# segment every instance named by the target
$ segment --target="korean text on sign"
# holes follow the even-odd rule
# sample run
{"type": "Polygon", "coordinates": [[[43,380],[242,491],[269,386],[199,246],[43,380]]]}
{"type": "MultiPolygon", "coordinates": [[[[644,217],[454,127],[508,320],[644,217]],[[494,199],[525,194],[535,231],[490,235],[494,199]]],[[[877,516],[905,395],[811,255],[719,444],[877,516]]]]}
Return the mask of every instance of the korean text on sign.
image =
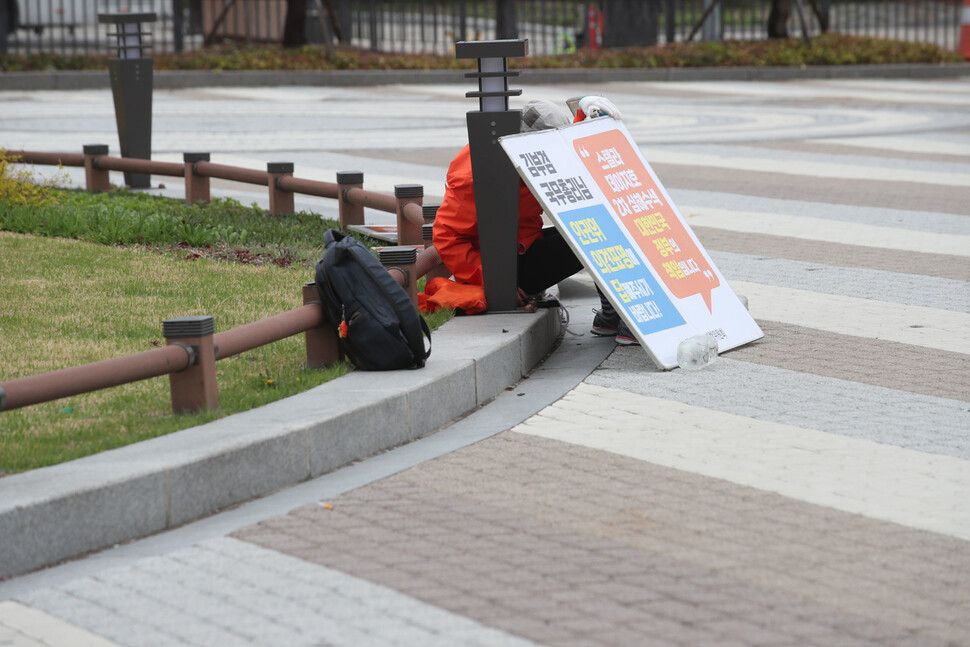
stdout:
{"type": "Polygon", "coordinates": [[[578,248],[578,252],[586,259],[588,267],[602,278],[604,291],[612,292],[616,301],[629,314],[638,330],[645,335],[682,325],[685,321],[653,276],[644,272],[641,258],[629,245],[629,241],[604,206],[599,204],[558,212],[557,216],[578,248]]]}
{"type": "Polygon", "coordinates": [[[658,188],[652,176],[626,137],[618,130],[609,130],[597,134],[573,140],[573,146],[589,172],[634,241],[672,294],[681,299],[697,294],[702,297],[708,310],[712,311],[711,292],[720,285],[707,260],[673,209],[660,198],[658,188]]]}

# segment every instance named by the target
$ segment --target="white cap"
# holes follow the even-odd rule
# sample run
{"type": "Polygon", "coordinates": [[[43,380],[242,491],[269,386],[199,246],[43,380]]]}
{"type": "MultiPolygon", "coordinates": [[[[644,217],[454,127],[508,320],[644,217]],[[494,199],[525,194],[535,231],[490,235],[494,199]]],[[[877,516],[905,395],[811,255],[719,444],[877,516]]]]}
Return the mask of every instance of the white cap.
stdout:
{"type": "Polygon", "coordinates": [[[561,127],[570,124],[572,121],[566,111],[553,102],[545,100],[533,100],[526,103],[521,112],[521,132],[534,132],[561,127]]]}

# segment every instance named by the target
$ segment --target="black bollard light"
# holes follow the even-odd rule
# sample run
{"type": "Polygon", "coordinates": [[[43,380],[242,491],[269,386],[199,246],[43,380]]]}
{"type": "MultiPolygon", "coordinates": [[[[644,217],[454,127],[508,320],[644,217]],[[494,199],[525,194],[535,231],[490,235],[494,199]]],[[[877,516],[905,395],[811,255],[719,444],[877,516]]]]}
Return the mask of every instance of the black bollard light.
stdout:
{"type": "Polygon", "coordinates": [[[485,295],[489,312],[513,311],[517,306],[517,281],[519,177],[513,165],[498,142],[498,137],[520,133],[520,110],[509,110],[508,97],[521,95],[522,90],[509,90],[507,79],[520,73],[508,70],[507,57],[524,57],[528,52],[527,41],[522,39],[487,41],[462,41],[455,44],[456,58],[478,58],[478,71],[465,74],[466,78],[478,78],[479,91],[466,92],[466,97],[479,99],[480,110],[467,112],[466,118],[472,167],[485,295]]]}
{"type": "MultiPolygon", "coordinates": [[[[156,22],[156,13],[118,13],[114,14],[99,14],[99,23],[114,25],[117,31],[107,34],[115,39],[114,46],[116,57],[108,59],[108,65],[114,102],[121,156],[142,159],[151,159],[153,60],[145,55],[150,46],[147,42],[149,34],[143,27],[144,23],[156,22]]],[[[150,188],[150,175],[145,173],[124,172],[126,185],[132,188],[150,188]]]]}

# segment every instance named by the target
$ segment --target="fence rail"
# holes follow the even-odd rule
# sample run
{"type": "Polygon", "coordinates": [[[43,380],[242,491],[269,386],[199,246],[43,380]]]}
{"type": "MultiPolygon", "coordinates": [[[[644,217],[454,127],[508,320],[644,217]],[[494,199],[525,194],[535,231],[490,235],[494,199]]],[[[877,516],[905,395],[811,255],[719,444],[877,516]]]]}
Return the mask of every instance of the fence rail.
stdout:
{"type": "MultiPolygon", "coordinates": [[[[610,26],[629,20],[630,16],[611,17],[609,1],[564,0],[307,0],[303,34],[310,43],[339,43],[384,52],[446,55],[452,53],[455,41],[503,38],[527,38],[533,55],[560,54],[596,45],[610,26]]],[[[97,25],[97,14],[151,11],[157,15],[157,23],[149,24],[154,54],[195,50],[222,40],[281,43],[286,19],[286,0],[75,0],[59,13],[53,9],[55,0],[8,0],[18,13],[20,27],[4,35],[0,18],[0,50],[18,54],[48,53],[108,55],[107,25],[97,25]]],[[[825,31],[930,43],[953,50],[959,42],[962,0],[804,0],[808,33],[815,35],[825,31]]],[[[704,39],[758,40],[766,38],[771,0],[719,0],[702,27],[699,20],[713,0],[642,0],[644,28],[639,35],[643,45],[685,41],[696,29],[704,39]]],[[[793,2],[787,26],[792,37],[802,34],[797,4],[793,2]]]]}
{"type": "MultiPolygon", "coordinates": [[[[0,382],[0,412],[170,374],[173,411],[179,413],[219,407],[215,379],[214,362],[300,333],[307,333],[307,366],[314,367],[330,365],[337,357],[335,337],[324,326],[325,320],[320,303],[312,303],[284,313],[214,335],[198,335],[194,338],[167,337],[168,345],[158,349],[16,379],[0,382]],[[207,338],[212,349],[208,355],[203,348],[207,338]]],[[[163,332],[170,321],[163,322],[163,332]]]]}
{"type": "MultiPolygon", "coordinates": [[[[336,333],[326,322],[314,283],[303,285],[304,306],[217,334],[211,328],[211,317],[186,317],[162,322],[167,347],[36,375],[0,382],[0,412],[169,374],[174,413],[218,408],[215,361],[299,334],[305,334],[307,367],[329,366],[339,359],[336,333]]],[[[208,162],[209,153],[184,153],[184,164],[106,155],[106,145],[86,145],[82,154],[27,151],[6,151],[5,158],[16,163],[85,167],[86,190],[98,192],[110,189],[108,171],[135,172],[186,178],[186,203],[210,200],[208,178],[217,178],[269,187],[271,215],[293,212],[294,193],[339,199],[340,226],[364,225],[364,207],[397,214],[398,247],[409,247],[413,252],[410,262],[402,262],[401,255],[393,255],[388,271],[405,289],[413,303],[417,306],[417,280],[440,266],[440,260],[425,231],[437,205],[423,205],[423,186],[415,184],[396,185],[394,196],[363,190],[363,172],[338,172],[336,184],[292,177],[292,164],[281,162],[268,163],[266,172],[208,162]]]]}
{"type": "Polygon", "coordinates": [[[49,401],[164,375],[186,369],[190,366],[191,358],[190,350],[182,346],[172,345],[140,353],[7,381],[0,382],[0,412],[49,401]]]}
{"type": "Polygon", "coordinates": [[[213,178],[269,187],[270,215],[292,212],[294,194],[338,199],[341,226],[364,225],[363,208],[398,214],[398,245],[424,245],[420,227],[427,222],[422,208],[423,188],[419,185],[398,185],[413,195],[393,196],[362,189],[363,174],[356,171],[337,172],[337,182],[333,183],[292,176],[293,165],[285,162],[268,163],[266,171],[213,163],[209,161],[209,153],[184,153],[184,163],[166,162],[127,157],[114,157],[106,154],[107,145],[85,145],[82,154],[17,150],[5,151],[9,160],[26,164],[59,165],[86,168],[86,190],[98,192],[110,190],[109,171],[133,172],[186,178],[186,203],[210,200],[208,184],[198,181],[213,178]]]}

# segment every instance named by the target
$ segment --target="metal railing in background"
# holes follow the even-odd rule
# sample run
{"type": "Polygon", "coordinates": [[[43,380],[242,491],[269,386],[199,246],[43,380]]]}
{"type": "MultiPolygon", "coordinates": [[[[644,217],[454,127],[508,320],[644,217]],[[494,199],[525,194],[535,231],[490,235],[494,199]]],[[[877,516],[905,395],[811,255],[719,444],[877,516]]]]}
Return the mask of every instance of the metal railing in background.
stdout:
{"type": "MultiPolygon", "coordinates": [[[[565,53],[589,46],[601,33],[602,20],[610,21],[608,1],[597,0],[307,0],[306,35],[310,42],[324,42],[324,29],[331,30],[341,44],[390,53],[451,55],[455,41],[528,38],[530,53],[539,55],[565,53]],[[592,39],[590,25],[592,10],[594,25],[592,39]]],[[[159,20],[153,27],[154,54],[189,51],[223,40],[280,43],[286,16],[286,0],[9,0],[18,13],[21,27],[6,36],[7,52],[19,54],[54,53],[62,55],[108,54],[105,30],[96,23],[98,13],[154,12],[159,20]]],[[[953,50],[959,41],[961,0],[803,0],[809,34],[818,35],[827,21],[829,31],[935,44],[953,50]]],[[[644,35],[658,43],[686,41],[712,0],[643,0],[644,9],[655,13],[656,33],[644,35]]],[[[719,0],[716,13],[719,39],[758,40],[766,38],[770,0],[719,0]]],[[[802,34],[794,1],[788,27],[792,38],[802,34]]]]}
{"type": "Polygon", "coordinates": [[[581,46],[589,3],[576,0],[520,0],[514,3],[514,22],[509,15],[501,16],[496,1],[397,0],[392,2],[361,3],[352,14],[352,42],[358,46],[377,51],[447,55],[454,54],[454,43],[459,41],[516,38],[529,39],[530,54],[553,54],[570,52],[581,46]]]}
{"type": "Polygon", "coordinates": [[[181,0],[8,0],[8,8],[17,16],[9,16],[6,22],[0,19],[0,28],[5,24],[12,30],[5,37],[0,33],[0,44],[5,44],[8,53],[21,54],[57,54],[62,56],[81,55],[105,55],[110,52],[106,25],[98,25],[98,15],[105,13],[155,13],[159,18],[157,34],[162,40],[157,42],[154,52],[175,50],[174,36],[178,32],[184,43],[185,26],[181,24],[175,29],[173,6],[181,5],[181,0]]]}

